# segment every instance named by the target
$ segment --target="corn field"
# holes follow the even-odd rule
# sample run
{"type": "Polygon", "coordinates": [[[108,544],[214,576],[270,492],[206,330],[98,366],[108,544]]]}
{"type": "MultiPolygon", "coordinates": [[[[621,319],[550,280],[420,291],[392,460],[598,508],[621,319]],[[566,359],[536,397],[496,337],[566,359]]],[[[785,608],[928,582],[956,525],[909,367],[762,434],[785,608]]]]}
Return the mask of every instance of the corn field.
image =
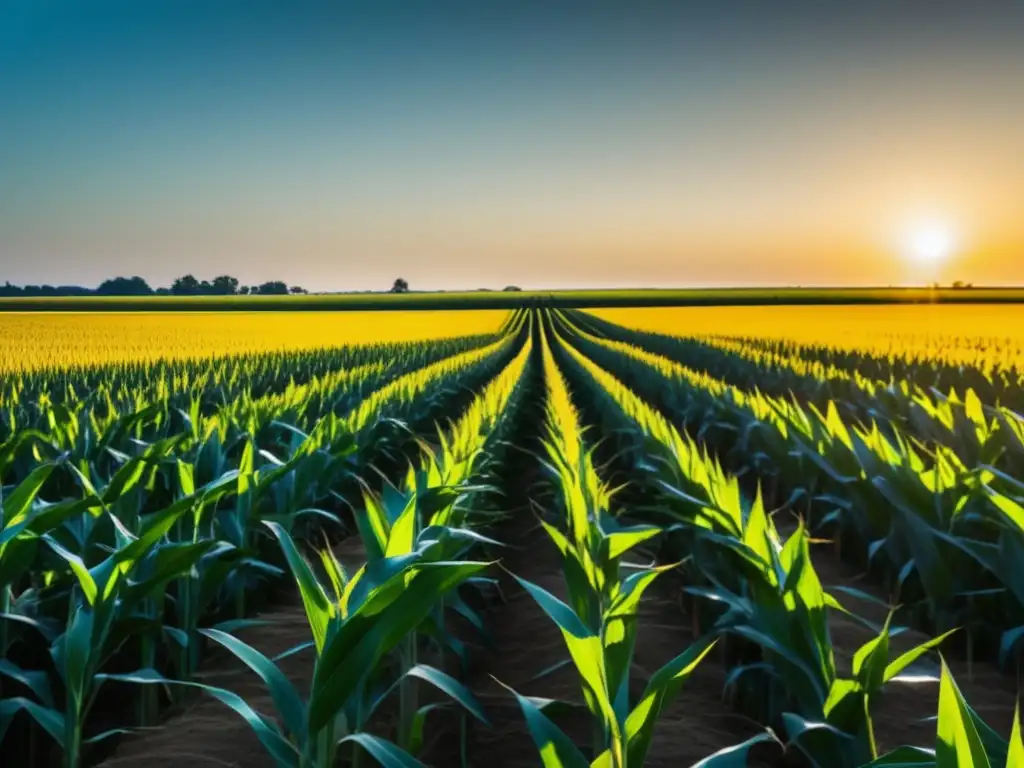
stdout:
{"type": "Polygon", "coordinates": [[[172,329],[166,313],[119,331],[127,315],[80,321],[57,315],[0,316],[0,740],[3,766],[221,765],[326,768],[330,766],[544,766],[548,768],[961,766],[1024,767],[1017,697],[1024,649],[1024,400],[1016,342],[951,333],[934,350],[911,332],[855,341],[770,331],[773,308],[761,310],[764,328],[687,324],[666,310],[576,310],[532,307],[510,312],[367,313],[348,327],[332,313],[237,315],[187,315],[172,329]]]}

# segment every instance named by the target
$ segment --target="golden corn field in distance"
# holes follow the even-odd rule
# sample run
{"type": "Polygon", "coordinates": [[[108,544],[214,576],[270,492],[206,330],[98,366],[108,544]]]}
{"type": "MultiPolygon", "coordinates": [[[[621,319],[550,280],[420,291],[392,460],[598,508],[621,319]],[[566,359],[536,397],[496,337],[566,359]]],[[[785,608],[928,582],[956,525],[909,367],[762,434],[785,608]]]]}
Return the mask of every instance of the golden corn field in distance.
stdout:
{"type": "Polygon", "coordinates": [[[172,312],[0,313],[0,373],[134,361],[149,362],[161,359],[181,360],[266,352],[313,350],[371,343],[406,342],[496,332],[509,313],[502,310],[457,311],[455,310],[382,312],[354,311],[311,313],[298,311],[266,313],[172,312]]]}
{"type": "Polygon", "coordinates": [[[931,305],[849,305],[762,307],[704,307],[624,308],[594,310],[596,316],[639,330],[686,336],[764,339],[888,356],[942,360],[958,365],[1024,369],[1024,304],[981,304],[959,305],[935,304],[931,305]]]}
{"type": "Polygon", "coordinates": [[[1011,303],[881,303],[852,291],[843,304],[740,306],[753,295],[736,291],[734,306],[609,306],[525,292],[504,309],[410,309],[333,311],[316,296],[219,312],[197,300],[184,311],[0,311],[0,765],[35,768],[222,766],[292,768],[457,766],[578,768],[982,766],[1024,768],[1018,704],[1024,645],[1024,306],[1011,303]]]}

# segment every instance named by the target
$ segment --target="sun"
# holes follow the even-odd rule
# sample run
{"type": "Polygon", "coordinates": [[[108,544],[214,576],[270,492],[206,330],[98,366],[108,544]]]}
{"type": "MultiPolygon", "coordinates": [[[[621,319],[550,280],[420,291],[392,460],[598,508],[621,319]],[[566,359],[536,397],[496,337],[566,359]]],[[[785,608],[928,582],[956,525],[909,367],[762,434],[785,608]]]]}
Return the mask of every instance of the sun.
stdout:
{"type": "Polygon", "coordinates": [[[951,226],[941,222],[926,222],[916,226],[908,232],[905,247],[908,258],[923,265],[937,265],[947,260],[953,253],[956,247],[956,238],[951,226]]]}

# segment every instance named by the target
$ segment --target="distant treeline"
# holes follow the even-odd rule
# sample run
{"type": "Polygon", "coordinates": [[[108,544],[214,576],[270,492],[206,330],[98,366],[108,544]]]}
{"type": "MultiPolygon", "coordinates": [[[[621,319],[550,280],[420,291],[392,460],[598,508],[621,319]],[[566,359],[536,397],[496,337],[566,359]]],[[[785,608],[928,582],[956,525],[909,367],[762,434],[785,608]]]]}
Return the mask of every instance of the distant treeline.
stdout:
{"type": "Polygon", "coordinates": [[[189,274],[175,279],[170,287],[153,288],[141,277],[116,277],[104,281],[95,289],[78,286],[27,285],[17,286],[8,282],[0,288],[0,297],[49,297],[72,296],[140,296],[163,295],[190,296],[271,295],[305,294],[306,290],[299,286],[288,286],[284,281],[271,281],[256,285],[240,285],[238,278],[226,275],[219,276],[210,281],[197,279],[194,275],[189,274]]]}

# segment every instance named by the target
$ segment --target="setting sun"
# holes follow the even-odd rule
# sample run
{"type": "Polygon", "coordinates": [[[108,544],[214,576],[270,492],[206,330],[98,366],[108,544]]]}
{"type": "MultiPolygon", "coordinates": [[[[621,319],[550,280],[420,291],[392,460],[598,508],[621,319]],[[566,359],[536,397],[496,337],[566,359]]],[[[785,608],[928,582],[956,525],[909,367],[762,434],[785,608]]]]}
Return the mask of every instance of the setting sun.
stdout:
{"type": "Polygon", "coordinates": [[[909,258],[917,262],[928,265],[937,265],[947,260],[953,253],[956,247],[956,238],[952,230],[948,225],[941,222],[928,222],[919,225],[910,231],[906,241],[906,251],[909,258]]]}

